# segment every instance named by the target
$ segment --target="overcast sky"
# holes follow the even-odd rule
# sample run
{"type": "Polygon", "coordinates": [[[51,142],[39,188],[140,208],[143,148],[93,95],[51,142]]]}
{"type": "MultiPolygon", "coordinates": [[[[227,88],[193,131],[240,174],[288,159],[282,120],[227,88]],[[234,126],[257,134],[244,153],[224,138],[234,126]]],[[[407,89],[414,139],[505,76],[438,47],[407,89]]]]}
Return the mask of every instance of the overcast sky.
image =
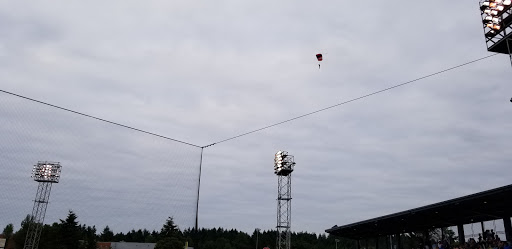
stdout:
{"type": "MultiPolygon", "coordinates": [[[[485,44],[477,1],[444,1],[438,0],[406,2],[371,1],[252,1],[90,1],[86,2],[38,1],[0,1],[0,89],[202,146],[376,91],[488,55],[485,44]],[[320,70],[316,61],[315,53],[325,54],[320,70]]],[[[203,157],[198,226],[234,228],[251,233],[255,228],[274,229],[276,224],[277,177],[273,173],[273,156],[276,151],[285,150],[294,155],[297,165],[292,177],[292,230],[319,233],[330,227],[359,221],[510,184],[512,127],[512,86],[510,79],[511,67],[507,56],[499,55],[437,76],[266,130],[205,148],[203,157]]],[[[167,216],[174,216],[181,227],[193,226],[200,149],[106,124],[0,93],[1,153],[0,227],[12,222],[17,230],[22,218],[30,212],[37,185],[29,179],[31,165],[40,160],[56,160],[63,164],[62,182],[54,186],[45,222],[50,223],[65,218],[68,209],[76,211],[80,221],[100,228],[109,225],[117,232],[140,228],[159,229],[167,216]]]]}

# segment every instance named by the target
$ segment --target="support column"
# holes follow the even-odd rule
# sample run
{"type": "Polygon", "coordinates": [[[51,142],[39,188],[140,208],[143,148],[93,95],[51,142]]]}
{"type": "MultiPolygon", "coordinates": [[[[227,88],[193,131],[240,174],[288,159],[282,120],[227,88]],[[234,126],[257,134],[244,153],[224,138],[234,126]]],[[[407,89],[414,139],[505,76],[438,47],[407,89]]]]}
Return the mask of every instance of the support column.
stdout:
{"type": "Polygon", "coordinates": [[[368,238],[366,238],[365,241],[365,249],[369,249],[368,246],[368,238]]]}
{"type": "Polygon", "coordinates": [[[431,245],[429,230],[428,229],[424,231],[425,241],[425,245],[428,246],[429,249],[432,248],[431,245]]]}
{"type": "Polygon", "coordinates": [[[510,217],[504,217],[503,219],[505,231],[506,239],[506,241],[511,242],[512,240],[512,226],[510,217]]]}
{"type": "Polygon", "coordinates": [[[441,229],[441,241],[443,242],[445,239],[444,232],[444,228],[443,227],[439,228],[441,229]]]}
{"type": "Polygon", "coordinates": [[[396,249],[402,249],[401,240],[401,235],[400,233],[395,236],[397,237],[396,240],[397,245],[396,249]]]}
{"type": "Polygon", "coordinates": [[[375,249],[379,249],[379,243],[380,237],[376,237],[375,249]]]}
{"type": "Polygon", "coordinates": [[[357,241],[357,249],[361,249],[360,242],[359,238],[357,241]]]}
{"type": "Polygon", "coordinates": [[[386,237],[386,249],[392,249],[390,246],[390,240],[391,236],[390,235],[386,235],[385,239],[386,237]]]}
{"type": "Polygon", "coordinates": [[[487,238],[485,236],[485,231],[484,222],[481,222],[481,225],[482,235],[485,241],[487,238]]]}
{"type": "Polygon", "coordinates": [[[458,236],[459,244],[463,244],[461,243],[465,242],[465,236],[464,231],[463,224],[459,224],[458,226],[457,224],[458,236]]]}

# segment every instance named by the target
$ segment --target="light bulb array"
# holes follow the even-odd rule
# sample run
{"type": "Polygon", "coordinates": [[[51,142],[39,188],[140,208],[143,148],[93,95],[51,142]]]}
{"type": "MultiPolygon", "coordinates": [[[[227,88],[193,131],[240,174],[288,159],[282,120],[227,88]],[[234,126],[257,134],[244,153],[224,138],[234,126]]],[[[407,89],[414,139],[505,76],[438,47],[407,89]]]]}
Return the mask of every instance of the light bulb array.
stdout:
{"type": "Polygon", "coordinates": [[[512,0],[487,0],[481,3],[481,11],[486,14],[483,20],[484,26],[491,29],[490,34],[494,34],[501,29],[501,24],[500,26],[501,20],[500,15],[503,10],[512,4],[512,0]]]}
{"type": "Polygon", "coordinates": [[[33,169],[32,170],[32,176],[31,176],[35,181],[42,182],[55,182],[55,183],[59,182],[61,171],[61,167],[60,163],[56,162],[51,162],[41,161],[37,163],[39,164],[34,165],[33,169]]]}
{"type": "Polygon", "coordinates": [[[274,163],[274,173],[277,175],[286,175],[292,172],[293,170],[293,165],[294,167],[295,163],[293,160],[293,156],[289,155],[288,152],[283,151],[279,151],[275,154],[274,163]]]}

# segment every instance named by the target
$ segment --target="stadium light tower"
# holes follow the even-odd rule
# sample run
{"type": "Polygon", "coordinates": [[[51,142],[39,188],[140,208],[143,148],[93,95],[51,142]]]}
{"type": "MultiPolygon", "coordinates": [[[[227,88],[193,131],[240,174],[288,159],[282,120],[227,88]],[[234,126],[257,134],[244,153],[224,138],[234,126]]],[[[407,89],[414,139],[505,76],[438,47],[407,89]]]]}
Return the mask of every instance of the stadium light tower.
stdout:
{"type": "Polygon", "coordinates": [[[290,231],[291,223],[291,173],[293,172],[295,163],[293,156],[284,151],[279,151],[275,154],[274,165],[274,173],[278,176],[277,221],[277,242],[276,249],[290,249],[291,241],[291,233],[290,231]]]}
{"type": "Polygon", "coordinates": [[[487,48],[489,52],[508,54],[512,65],[512,0],[484,0],[480,2],[480,8],[487,48]]]}
{"type": "Polygon", "coordinates": [[[33,168],[31,177],[35,179],[33,180],[39,183],[34,204],[31,219],[25,240],[24,249],[37,249],[38,247],[43,224],[51,189],[53,183],[58,183],[60,179],[61,167],[60,163],[56,162],[39,161],[33,168]]]}

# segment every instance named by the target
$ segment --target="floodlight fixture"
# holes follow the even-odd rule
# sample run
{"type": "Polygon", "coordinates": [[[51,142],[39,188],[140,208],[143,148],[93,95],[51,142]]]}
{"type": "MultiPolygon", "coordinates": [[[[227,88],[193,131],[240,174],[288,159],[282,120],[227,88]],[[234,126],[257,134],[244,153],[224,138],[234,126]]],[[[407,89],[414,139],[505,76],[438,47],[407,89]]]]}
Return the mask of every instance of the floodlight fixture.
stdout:
{"type": "Polygon", "coordinates": [[[487,27],[497,31],[498,30],[500,30],[501,26],[498,24],[491,22],[490,22],[486,24],[487,27]]]}
{"type": "Polygon", "coordinates": [[[47,182],[58,183],[60,179],[61,167],[60,163],[58,162],[39,161],[33,168],[32,171],[32,176],[31,176],[35,181],[40,182],[47,182]]]}
{"type": "Polygon", "coordinates": [[[490,23],[491,22],[497,24],[501,21],[500,20],[499,17],[491,16],[490,15],[485,17],[483,22],[486,24],[490,23]]]}
{"type": "Polygon", "coordinates": [[[487,0],[483,1],[480,1],[479,6],[480,7],[484,33],[487,49],[490,52],[508,54],[512,63],[512,0],[487,0]]]}
{"type": "Polygon", "coordinates": [[[486,7],[484,10],[484,13],[492,16],[495,16],[499,14],[499,11],[495,8],[486,7]]]}
{"type": "Polygon", "coordinates": [[[295,163],[294,161],[294,157],[293,156],[288,154],[288,152],[284,151],[279,151],[275,154],[274,161],[274,173],[277,175],[283,175],[285,176],[293,172],[295,163]]]}

